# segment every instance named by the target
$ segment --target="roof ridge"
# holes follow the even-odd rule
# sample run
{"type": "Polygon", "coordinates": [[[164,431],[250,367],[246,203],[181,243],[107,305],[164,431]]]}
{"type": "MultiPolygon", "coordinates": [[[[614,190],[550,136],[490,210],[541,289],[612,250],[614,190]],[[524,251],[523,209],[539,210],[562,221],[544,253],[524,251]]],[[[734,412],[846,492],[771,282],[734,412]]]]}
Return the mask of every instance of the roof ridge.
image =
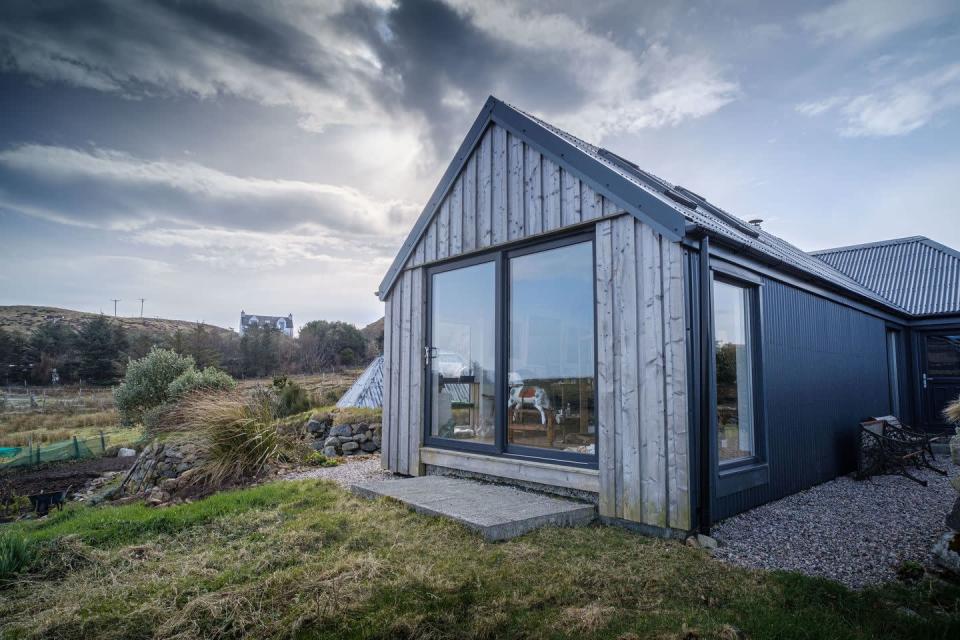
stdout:
{"type": "Polygon", "coordinates": [[[822,249],[807,252],[813,256],[828,254],[839,253],[847,251],[852,251],[876,247],[889,246],[914,242],[934,242],[930,238],[920,235],[910,236],[869,242],[822,249]]]}

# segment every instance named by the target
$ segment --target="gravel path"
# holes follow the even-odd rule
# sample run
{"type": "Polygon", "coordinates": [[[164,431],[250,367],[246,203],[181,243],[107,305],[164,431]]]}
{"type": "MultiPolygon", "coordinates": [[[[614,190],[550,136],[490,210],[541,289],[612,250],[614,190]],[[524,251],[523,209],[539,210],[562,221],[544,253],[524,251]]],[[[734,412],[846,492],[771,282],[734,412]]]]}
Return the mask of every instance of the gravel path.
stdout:
{"type": "MultiPolygon", "coordinates": [[[[855,589],[895,579],[897,565],[907,560],[929,564],[929,550],[946,529],[944,518],[958,495],[947,478],[929,471],[915,473],[930,483],[926,488],[901,476],[880,476],[863,482],[843,477],[728,519],[715,526],[711,534],[722,544],[715,552],[716,557],[738,565],[754,568],[787,570],[833,579],[855,589]]],[[[941,456],[937,465],[948,468],[951,476],[957,475],[957,469],[941,456]]]]}
{"type": "Polygon", "coordinates": [[[291,472],[281,478],[285,480],[320,479],[331,480],[342,486],[347,487],[354,483],[390,477],[391,473],[382,469],[380,455],[372,455],[368,456],[358,456],[343,458],[338,466],[313,468],[291,472]]]}

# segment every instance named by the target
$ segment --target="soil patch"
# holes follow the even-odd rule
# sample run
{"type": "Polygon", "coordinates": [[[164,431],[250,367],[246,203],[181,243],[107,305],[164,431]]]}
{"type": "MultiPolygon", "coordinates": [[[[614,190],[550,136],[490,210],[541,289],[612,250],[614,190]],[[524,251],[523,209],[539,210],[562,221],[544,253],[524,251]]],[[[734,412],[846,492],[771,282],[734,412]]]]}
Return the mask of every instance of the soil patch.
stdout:
{"type": "Polygon", "coordinates": [[[73,490],[79,491],[89,481],[109,471],[124,471],[134,464],[136,457],[100,457],[53,464],[28,471],[18,470],[14,473],[0,474],[0,493],[6,494],[11,491],[17,495],[24,496],[44,492],[64,490],[71,486],[73,490]]]}

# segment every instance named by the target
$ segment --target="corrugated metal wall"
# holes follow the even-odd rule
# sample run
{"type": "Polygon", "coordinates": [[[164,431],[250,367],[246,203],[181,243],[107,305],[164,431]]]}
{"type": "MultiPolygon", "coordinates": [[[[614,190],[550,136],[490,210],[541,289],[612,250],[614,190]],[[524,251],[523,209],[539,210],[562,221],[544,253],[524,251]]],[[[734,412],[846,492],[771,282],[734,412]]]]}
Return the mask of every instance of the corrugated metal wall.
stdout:
{"type": "Polygon", "coordinates": [[[886,413],[889,408],[885,331],[885,323],[880,319],[765,277],[762,289],[763,361],[767,439],[770,480],[768,484],[714,500],[713,519],[718,520],[761,504],[796,492],[854,470],[858,424],[864,417],[886,413]]]}

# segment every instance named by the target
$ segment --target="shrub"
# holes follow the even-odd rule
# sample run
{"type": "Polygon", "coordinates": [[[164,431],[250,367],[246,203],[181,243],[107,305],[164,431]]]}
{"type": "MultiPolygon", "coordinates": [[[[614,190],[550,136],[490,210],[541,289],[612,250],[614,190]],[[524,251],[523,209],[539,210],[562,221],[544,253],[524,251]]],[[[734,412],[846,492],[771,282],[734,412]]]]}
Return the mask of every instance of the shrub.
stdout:
{"type": "Polygon", "coordinates": [[[217,394],[193,395],[183,403],[179,412],[183,417],[183,426],[190,430],[205,433],[209,444],[209,459],[204,470],[209,483],[215,486],[258,475],[268,463],[291,459],[293,444],[278,431],[270,401],[265,395],[248,399],[238,394],[217,394]]]}
{"type": "Polygon", "coordinates": [[[273,386],[277,394],[277,400],[275,408],[276,417],[281,418],[305,412],[311,408],[311,400],[309,394],[304,387],[282,376],[274,379],[273,386]]]}
{"type": "Polygon", "coordinates": [[[318,451],[312,451],[306,455],[303,461],[307,466],[326,467],[330,467],[337,466],[339,463],[335,460],[328,458],[318,451]]]}
{"type": "Polygon", "coordinates": [[[29,567],[32,563],[35,556],[34,549],[25,536],[12,532],[0,534],[0,580],[6,580],[29,567]]]}
{"type": "Polygon", "coordinates": [[[180,399],[189,393],[199,391],[232,391],[236,386],[236,381],[227,373],[214,367],[207,367],[201,370],[193,368],[188,369],[169,384],[167,390],[168,398],[172,400],[180,399]]]}
{"type": "Polygon", "coordinates": [[[182,356],[171,350],[154,347],[147,355],[140,359],[130,361],[124,380],[114,392],[115,401],[123,422],[128,423],[142,421],[144,412],[165,403],[169,398],[168,389],[172,382],[194,366],[194,360],[188,356],[182,356]]]}

